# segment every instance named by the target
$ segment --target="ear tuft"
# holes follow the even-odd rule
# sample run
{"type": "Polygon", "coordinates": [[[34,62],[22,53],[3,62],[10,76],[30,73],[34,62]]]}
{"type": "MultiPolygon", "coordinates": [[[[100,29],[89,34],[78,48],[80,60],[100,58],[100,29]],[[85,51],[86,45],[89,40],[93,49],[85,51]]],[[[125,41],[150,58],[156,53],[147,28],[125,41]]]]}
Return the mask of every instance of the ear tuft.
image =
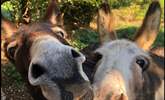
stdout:
{"type": "Polygon", "coordinates": [[[57,1],[55,0],[51,0],[48,5],[48,7],[46,11],[45,17],[42,19],[45,21],[47,21],[54,25],[63,25],[63,15],[60,11],[59,6],[58,8],[57,1]]]}

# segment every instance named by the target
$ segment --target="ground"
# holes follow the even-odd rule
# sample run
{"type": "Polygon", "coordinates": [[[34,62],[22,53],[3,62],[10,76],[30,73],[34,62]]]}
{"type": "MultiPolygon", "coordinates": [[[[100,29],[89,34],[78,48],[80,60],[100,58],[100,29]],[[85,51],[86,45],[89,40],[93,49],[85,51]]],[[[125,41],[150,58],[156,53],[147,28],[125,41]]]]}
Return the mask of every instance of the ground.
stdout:
{"type": "Polygon", "coordinates": [[[3,49],[1,49],[1,81],[2,79],[1,84],[1,99],[4,100],[32,100],[31,96],[28,94],[27,89],[21,79],[19,75],[15,70],[14,66],[8,61],[4,55],[3,49]]]}

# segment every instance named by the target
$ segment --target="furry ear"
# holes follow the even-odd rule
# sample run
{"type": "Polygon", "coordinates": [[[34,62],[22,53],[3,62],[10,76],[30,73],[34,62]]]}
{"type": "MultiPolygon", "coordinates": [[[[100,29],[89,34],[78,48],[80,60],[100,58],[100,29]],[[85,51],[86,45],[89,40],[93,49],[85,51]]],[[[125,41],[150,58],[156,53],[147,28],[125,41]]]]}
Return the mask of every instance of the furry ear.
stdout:
{"type": "Polygon", "coordinates": [[[113,29],[114,23],[114,19],[112,13],[110,9],[110,7],[108,3],[108,0],[105,0],[102,4],[99,10],[98,11],[97,25],[100,39],[100,43],[102,44],[106,42],[108,42],[117,38],[115,31],[113,29]]]}
{"type": "Polygon", "coordinates": [[[8,56],[6,57],[12,61],[14,61],[14,57],[15,51],[17,47],[17,44],[14,36],[18,29],[17,28],[15,24],[10,21],[6,19],[2,16],[1,28],[2,28],[5,34],[4,35],[3,40],[4,38],[3,46],[5,54],[5,56],[8,56]]]}
{"type": "Polygon", "coordinates": [[[50,0],[48,6],[47,11],[46,9],[46,13],[43,19],[45,21],[47,21],[51,23],[52,24],[57,25],[61,25],[62,27],[63,23],[63,14],[61,13],[59,8],[57,4],[57,0],[50,0]]]}
{"type": "Polygon", "coordinates": [[[149,50],[152,45],[154,42],[158,34],[160,25],[161,15],[161,9],[159,1],[153,1],[150,5],[145,17],[143,21],[143,23],[139,30],[137,32],[133,40],[143,49],[145,50],[149,50]]]}
{"type": "Polygon", "coordinates": [[[12,36],[15,31],[16,33],[17,29],[17,28],[15,24],[10,21],[6,19],[2,16],[1,15],[2,19],[1,22],[2,20],[1,25],[2,30],[6,33],[5,36],[6,37],[8,38],[12,36]]]}
{"type": "Polygon", "coordinates": [[[5,53],[9,60],[10,59],[12,61],[14,61],[14,58],[16,50],[18,46],[16,41],[14,41],[10,42],[7,46],[6,44],[5,50],[5,53]]]}
{"type": "Polygon", "coordinates": [[[150,52],[156,55],[161,57],[165,57],[165,52],[164,54],[165,50],[164,52],[165,48],[163,47],[157,46],[159,47],[155,47],[150,50],[150,52]]]}

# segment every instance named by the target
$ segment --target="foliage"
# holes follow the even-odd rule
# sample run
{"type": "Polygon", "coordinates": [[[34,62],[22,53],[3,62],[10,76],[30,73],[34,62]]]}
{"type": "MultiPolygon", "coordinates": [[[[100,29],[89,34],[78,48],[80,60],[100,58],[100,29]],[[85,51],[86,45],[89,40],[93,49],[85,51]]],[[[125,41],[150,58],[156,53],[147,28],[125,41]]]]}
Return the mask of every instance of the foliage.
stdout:
{"type": "Polygon", "coordinates": [[[1,5],[2,9],[2,14],[6,17],[10,19],[12,19],[13,22],[19,23],[23,23],[24,17],[30,17],[30,21],[34,22],[35,21],[39,20],[45,13],[45,10],[47,6],[48,2],[49,1],[41,0],[11,0],[7,2],[5,2],[5,3],[1,5]],[[8,13],[8,17],[7,15],[8,13]]]}
{"type": "Polygon", "coordinates": [[[99,6],[99,2],[95,0],[80,0],[82,1],[78,0],[64,0],[66,1],[62,2],[61,9],[63,13],[64,11],[64,18],[66,22],[65,21],[66,25],[68,22],[69,24],[81,26],[82,25],[89,25],[90,21],[92,20],[94,15],[96,14],[98,6],[99,6]]]}
{"type": "Polygon", "coordinates": [[[2,6],[1,4],[1,11],[3,12],[1,12],[3,15],[4,16],[10,20],[14,20],[12,16],[12,14],[14,10],[12,6],[11,2],[7,1],[9,2],[5,2],[2,6]]]}
{"type": "Polygon", "coordinates": [[[98,41],[98,33],[87,29],[78,29],[74,31],[72,35],[72,39],[73,37],[71,44],[78,49],[82,49],[90,44],[97,43],[98,43],[99,39],[98,41]]]}
{"type": "Polygon", "coordinates": [[[30,7],[31,18],[32,22],[33,22],[42,18],[45,14],[47,5],[48,5],[48,0],[30,0],[32,1],[28,3],[29,9],[30,7]]]}
{"type": "MultiPolygon", "coordinates": [[[[132,1],[132,0],[110,0],[110,4],[112,8],[117,8],[126,6],[130,6],[132,1]]],[[[134,0],[135,1],[137,0],[134,0]]]]}
{"type": "MultiPolygon", "coordinates": [[[[65,22],[67,24],[71,24],[75,25],[75,24],[79,26],[84,25],[89,25],[90,21],[92,20],[95,15],[100,4],[102,0],[63,0],[60,4],[61,10],[64,14],[65,22]]],[[[30,21],[34,22],[34,21],[38,20],[43,17],[46,8],[48,3],[48,0],[10,0],[8,4],[5,3],[1,6],[6,6],[8,5],[10,9],[9,11],[11,12],[10,14],[12,15],[8,16],[10,15],[6,16],[9,17],[14,21],[20,23],[18,22],[23,22],[23,20],[25,16],[26,9],[28,9],[28,17],[30,17],[30,21]]],[[[147,0],[110,0],[109,1],[112,8],[118,8],[132,5],[132,3],[142,2],[145,1],[149,1],[147,0]]],[[[7,10],[8,9],[2,9],[4,14],[7,10]]],[[[140,4],[143,5],[143,3],[140,4]]]]}

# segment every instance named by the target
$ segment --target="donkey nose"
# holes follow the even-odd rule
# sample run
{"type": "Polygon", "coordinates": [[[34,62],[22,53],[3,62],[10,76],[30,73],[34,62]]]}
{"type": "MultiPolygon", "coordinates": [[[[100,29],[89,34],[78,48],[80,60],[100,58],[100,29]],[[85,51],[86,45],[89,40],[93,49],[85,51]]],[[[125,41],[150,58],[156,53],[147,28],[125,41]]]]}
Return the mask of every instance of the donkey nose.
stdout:
{"type": "Polygon", "coordinates": [[[76,59],[77,60],[79,60],[77,61],[83,63],[86,59],[84,55],[77,51],[73,49],[71,49],[71,51],[72,57],[76,59]]]}
{"type": "Polygon", "coordinates": [[[30,83],[34,85],[36,85],[40,84],[40,79],[42,76],[43,75],[46,73],[46,69],[41,65],[40,64],[32,63],[29,68],[28,78],[30,83]]]}
{"type": "Polygon", "coordinates": [[[82,56],[76,51],[72,49],[71,50],[72,56],[75,58],[82,56]]]}
{"type": "Polygon", "coordinates": [[[76,79],[79,79],[77,81],[81,83],[88,82],[89,82],[89,80],[87,76],[84,72],[82,67],[82,63],[86,60],[85,56],[79,52],[78,52],[73,49],[71,49],[71,53],[73,58],[77,61],[79,67],[78,68],[79,77],[78,75],[76,79]]]}

